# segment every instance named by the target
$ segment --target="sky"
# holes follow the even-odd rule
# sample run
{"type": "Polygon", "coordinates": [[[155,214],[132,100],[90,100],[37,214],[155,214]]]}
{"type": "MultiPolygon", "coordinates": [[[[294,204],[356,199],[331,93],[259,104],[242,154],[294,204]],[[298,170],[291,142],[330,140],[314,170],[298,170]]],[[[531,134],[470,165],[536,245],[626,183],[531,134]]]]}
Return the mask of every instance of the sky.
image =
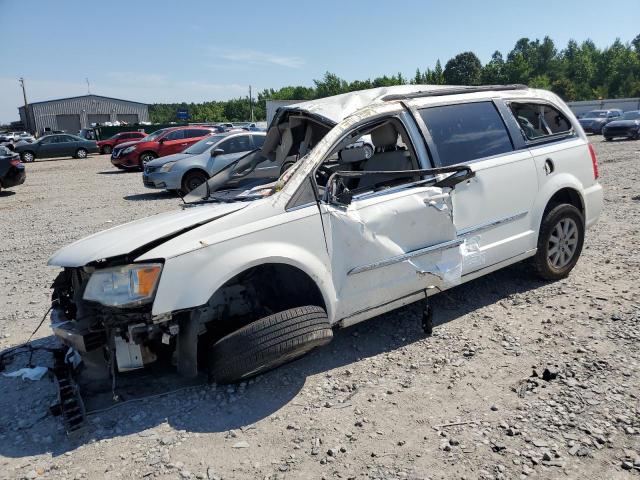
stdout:
{"type": "Polygon", "coordinates": [[[530,3],[507,0],[402,1],[397,0],[241,1],[75,1],[0,0],[0,44],[3,52],[0,67],[0,124],[18,119],[17,107],[24,104],[18,78],[24,76],[29,102],[87,94],[87,77],[91,93],[144,102],[196,102],[225,99],[247,95],[249,84],[255,91],[289,85],[311,85],[328,70],[350,81],[400,72],[411,77],[417,68],[433,67],[439,58],[443,64],[457,53],[472,50],[485,64],[496,49],[506,54],[519,38],[552,38],[560,49],[571,39],[582,41],[589,38],[601,49],[618,38],[627,43],[640,33],[640,0],[615,0],[615,8],[607,8],[603,0],[538,0],[530,3]]]}

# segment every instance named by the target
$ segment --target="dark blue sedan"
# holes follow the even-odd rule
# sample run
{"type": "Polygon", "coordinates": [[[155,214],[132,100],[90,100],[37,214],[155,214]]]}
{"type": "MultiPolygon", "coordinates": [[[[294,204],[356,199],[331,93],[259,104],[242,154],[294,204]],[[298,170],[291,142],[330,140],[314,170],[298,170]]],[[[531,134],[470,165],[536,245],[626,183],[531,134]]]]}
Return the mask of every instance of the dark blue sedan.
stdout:
{"type": "Polygon", "coordinates": [[[37,158],[69,157],[72,156],[79,159],[86,158],[89,153],[98,153],[99,150],[96,142],[91,140],[87,140],[77,136],[68,134],[54,134],[44,136],[32,143],[24,143],[15,146],[15,150],[21,157],[24,162],[32,162],[37,158]]]}

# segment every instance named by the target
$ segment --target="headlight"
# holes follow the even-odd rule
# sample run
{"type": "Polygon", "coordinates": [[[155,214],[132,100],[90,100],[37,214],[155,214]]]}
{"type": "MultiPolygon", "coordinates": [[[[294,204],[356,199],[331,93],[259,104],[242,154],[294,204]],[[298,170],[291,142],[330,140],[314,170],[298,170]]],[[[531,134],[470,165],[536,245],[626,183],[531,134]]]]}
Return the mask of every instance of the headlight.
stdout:
{"type": "Polygon", "coordinates": [[[136,147],[137,146],[130,146],[126,148],[125,148],[122,153],[125,154],[131,153],[131,152],[135,151],[136,147]]]}
{"type": "Polygon", "coordinates": [[[168,172],[172,169],[176,162],[177,161],[170,161],[164,164],[163,164],[159,171],[162,172],[168,172]]]}
{"type": "Polygon", "coordinates": [[[103,305],[120,307],[141,305],[149,302],[153,299],[162,268],[162,264],[155,263],[151,264],[135,264],[97,270],[91,275],[83,296],[84,300],[95,301],[103,305]]]}

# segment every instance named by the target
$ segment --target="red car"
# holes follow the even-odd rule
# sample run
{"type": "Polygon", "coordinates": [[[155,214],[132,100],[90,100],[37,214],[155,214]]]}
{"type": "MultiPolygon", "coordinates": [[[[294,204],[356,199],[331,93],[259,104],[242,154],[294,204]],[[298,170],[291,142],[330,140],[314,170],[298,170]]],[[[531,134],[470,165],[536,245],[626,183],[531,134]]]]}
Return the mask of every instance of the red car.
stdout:
{"type": "Polygon", "coordinates": [[[128,142],[141,139],[147,135],[145,132],[133,131],[131,132],[120,132],[105,140],[98,141],[97,144],[100,150],[100,154],[110,154],[115,146],[124,142],[128,142]]]}
{"type": "Polygon", "coordinates": [[[158,130],[136,142],[127,142],[119,144],[113,148],[111,158],[111,163],[119,169],[138,168],[144,168],[144,164],[156,158],[181,152],[188,147],[205,137],[213,133],[213,129],[209,127],[186,126],[188,127],[174,127],[158,130]]]}

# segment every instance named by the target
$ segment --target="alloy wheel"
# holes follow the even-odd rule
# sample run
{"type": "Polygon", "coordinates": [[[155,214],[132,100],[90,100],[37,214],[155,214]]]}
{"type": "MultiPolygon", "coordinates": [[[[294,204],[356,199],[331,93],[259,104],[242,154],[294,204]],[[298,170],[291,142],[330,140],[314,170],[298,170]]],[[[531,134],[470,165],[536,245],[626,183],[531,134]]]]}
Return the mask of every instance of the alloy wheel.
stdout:
{"type": "Polygon", "coordinates": [[[548,240],[548,249],[547,258],[550,265],[554,268],[561,269],[571,262],[576,252],[578,243],[578,228],[574,220],[570,218],[562,218],[553,229],[548,240]]]}

